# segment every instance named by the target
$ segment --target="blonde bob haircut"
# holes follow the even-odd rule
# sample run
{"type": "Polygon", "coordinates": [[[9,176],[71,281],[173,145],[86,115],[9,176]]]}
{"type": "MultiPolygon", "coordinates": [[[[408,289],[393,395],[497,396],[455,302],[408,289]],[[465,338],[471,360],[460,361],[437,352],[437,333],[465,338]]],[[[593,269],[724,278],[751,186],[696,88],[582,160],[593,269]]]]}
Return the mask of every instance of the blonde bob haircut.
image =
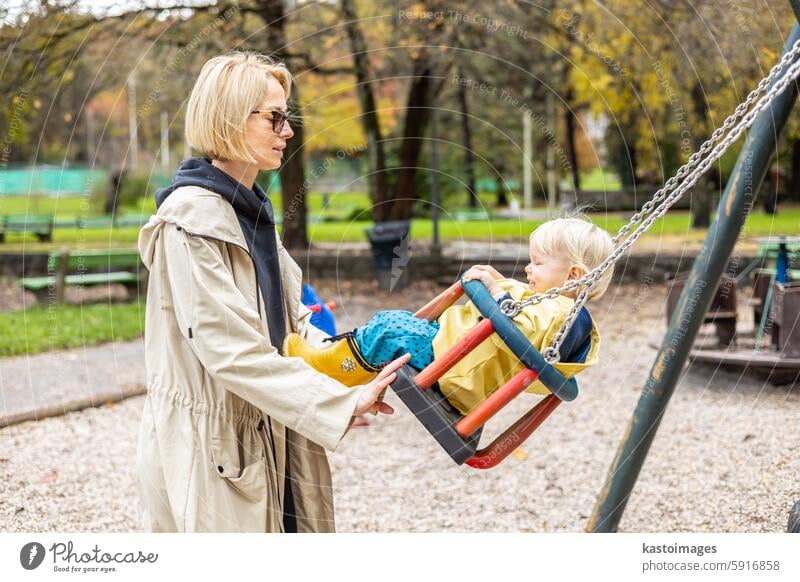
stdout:
{"type": "Polygon", "coordinates": [[[288,99],[291,87],[291,75],[284,65],[255,52],[235,52],[213,58],[205,63],[194,86],[187,105],[185,128],[185,136],[189,146],[213,159],[225,161],[239,161],[256,162],[246,146],[245,132],[247,120],[253,110],[257,108],[268,92],[269,78],[275,78],[283,88],[288,99]]]}
{"type": "MultiPolygon", "coordinates": [[[[611,236],[604,230],[595,225],[584,215],[579,213],[566,217],[547,221],[534,230],[530,237],[532,250],[538,254],[559,259],[570,265],[577,265],[587,273],[600,265],[612,252],[613,244],[611,236]]],[[[613,266],[610,266],[592,286],[589,295],[589,299],[598,299],[606,292],[613,275],[613,266]]]]}

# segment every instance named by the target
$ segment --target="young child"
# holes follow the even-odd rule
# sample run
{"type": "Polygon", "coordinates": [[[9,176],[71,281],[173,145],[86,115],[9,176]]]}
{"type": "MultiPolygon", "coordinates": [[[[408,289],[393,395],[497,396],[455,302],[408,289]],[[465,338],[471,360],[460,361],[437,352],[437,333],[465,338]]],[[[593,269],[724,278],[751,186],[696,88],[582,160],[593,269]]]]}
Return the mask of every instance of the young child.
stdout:
{"type": "MultiPolygon", "coordinates": [[[[444,353],[477,324],[482,315],[470,301],[463,305],[452,305],[434,322],[416,318],[409,311],[380,311],[359,329],[329,339],[336,341],[329,349],[317,349],[309,346],[296,334],[289,334],[284,344],[284,355],[301,357],[316,369],[349,386],[367,383],[381,366],[408,352],[413,356],[408,364],[420,370],[444,353]]],[[[464,280],[480,280],[499,303],[508,298],[521,300],[579,278],[600,264],[612,250],[611,236],[584,217],[572,217],[547,221],[530,235],[530,264],[525,268],[528,284],[505,278],[490,266],[478,265],[465,272],[464,280]]],[[[439,379],[439,390],[461,414],[465,414],[520,371],[523,365],[497,334],[492,334],[439,379]]],[[[575,291],[523,308],[513,321],[540,351],[548,346],[566,318],[574,302],[575,291]]],[[[566,377],[570,377],[597,362],[600,337],[588,311],[584,306],[560,348],[561,360],[554,366],[566,377]]],[[[589,299],[597,299],[607,290],[613,271],[609,268],[591,289],[589,299]]],[[[547,390],[539,381],[525,391],[547,395],[547,390]]]]}

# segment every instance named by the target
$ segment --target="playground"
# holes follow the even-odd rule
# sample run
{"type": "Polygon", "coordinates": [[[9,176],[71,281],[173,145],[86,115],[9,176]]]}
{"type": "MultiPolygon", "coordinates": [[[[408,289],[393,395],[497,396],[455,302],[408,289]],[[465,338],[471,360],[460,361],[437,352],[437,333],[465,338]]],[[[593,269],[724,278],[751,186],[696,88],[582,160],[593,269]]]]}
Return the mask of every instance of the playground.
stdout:
{"type": "MultiPolygon", "coordinates": [[[[800,0],[759,0],[758,6],[695,1],[687,11],[663,2],[640,9],[625,0],[542,4],[458,2],[445,11],[436,3],[262,1],[100,11],[70,3],[43,3],[37,13],[2,12],[0,43],[12,54],[14,34],[26,45],[4,66],[0,131],[5,137],[0,172],[0,531],[12,533],[290,532],[761,533],[800,532],[797,410],[800,400],[800,0]]],[[[39,548],[26,541],[19,564],[31,570],[39,548]]],[[[593,544],[627,536],[574,536],[593,544]]]]}
{"type": "MultiPolygon", "coordinates": [[[[486,472],[455,465],[392,393],[386,395],[396,414],[372,418],[369,426],[353,428],[331,456],[338,532],[468,531],[472,532],[583,531],[656,352],[647,342],[655,330],[665,330],[665,284],[627,285],[612,288],[591,311],[603,329],[603,350],[612,365],[598,366],[581,375],[583,388],[579,401],[565,404],[525,443],[499,466],[486,472]]],[[[787,512],[796,498],[795,412],[800,396],[791,386],[774,386],[757,378],[707,366],[690,365],[682,376],[619,528],[629,532],[778,532],[786,530],[787,512]]],[[[134,455],[144,396],[137,396],[116,403],[0,429],[2,471],[12,477],[0,483],[0,519],[10,531],[64,531],[119,532],[140,530],[134,455]]],[[[339,330],[360,324],[390,299],[401,308],[415,309],[437,290],[421,282],[397,295],[332,280],[316,285],[321,296],[336,301],[339,330]]],[[[536,398],[523,395],[488,425],[487,440],[522,414],[536,398]]],[[[92,374],[115,377],[115,343],[103,346],[108,356],[92,374]]]]}

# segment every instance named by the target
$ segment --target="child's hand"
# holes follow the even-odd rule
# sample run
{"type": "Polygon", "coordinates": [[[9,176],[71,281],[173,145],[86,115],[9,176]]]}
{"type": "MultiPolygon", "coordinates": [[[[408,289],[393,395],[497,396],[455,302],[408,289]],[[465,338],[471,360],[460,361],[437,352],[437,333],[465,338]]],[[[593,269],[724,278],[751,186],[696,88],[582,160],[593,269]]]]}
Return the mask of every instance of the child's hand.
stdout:
{"type": "Polygon", "coordinates": [[[505,277],[496,270],[496,269],[489,265],[475,265],[470,269],[475,269],[487,272],[496,280],[506,279],[505,277]]]}
{"type": "Polygon", "coordinates": [[[490,294],[494,295],[504,291],[497,283],[497,279],[502,277],[498,272],[491,267],[484,265],[475,265],[468,270],[463,276],[463,281],[480,280],[486,287],[490,294]]]}

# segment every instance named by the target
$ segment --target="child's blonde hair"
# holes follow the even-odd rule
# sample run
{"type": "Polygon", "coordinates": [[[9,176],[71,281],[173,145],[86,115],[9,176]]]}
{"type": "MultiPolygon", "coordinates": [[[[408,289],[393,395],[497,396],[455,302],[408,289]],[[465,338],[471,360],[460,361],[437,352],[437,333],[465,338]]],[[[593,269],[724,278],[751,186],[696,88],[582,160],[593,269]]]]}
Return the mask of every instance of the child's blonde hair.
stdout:
{"type": "MultiPolygon", "coordinates": [[[[588,273],[602,263],[613,250],[612,237],[604,230],[595,225],[584,214],[575,214],[570,216],[551,220],[541,225],[530,234],[531,248],[536,252],[548,256],[561,257],[567,262],[578,266],[588,273]]],[[[613,267],[611,265],[593,285],[589,294],[589,299],[598,299],[606,292],[613,275],[613,267]]]]}
{"type": "Polygon", "coordinates": [[[212,58],[205,63],[196,81],[187,105],[185,125],[185,134],[187,142],[192,148],[207,155],[213,159],[256,162],[246,145],[245,132],[247,120],[251,113],[267,95],[269,81],[272,77],[279,82],[288,100],[290,94],[292,77],[284,65],[258,53],[250,52],[235,52],[212,58]]]}

